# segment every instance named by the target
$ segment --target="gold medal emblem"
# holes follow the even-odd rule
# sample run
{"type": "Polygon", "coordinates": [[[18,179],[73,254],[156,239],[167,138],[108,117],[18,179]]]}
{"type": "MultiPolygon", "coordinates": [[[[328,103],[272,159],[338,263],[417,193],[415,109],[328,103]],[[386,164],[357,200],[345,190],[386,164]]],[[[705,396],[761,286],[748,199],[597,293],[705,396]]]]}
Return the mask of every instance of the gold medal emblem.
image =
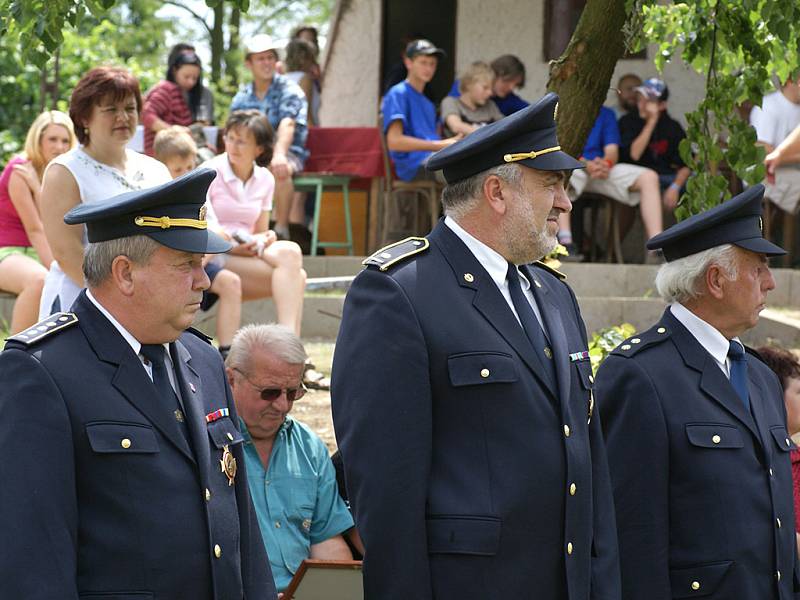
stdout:
{"type": "Polygon", "coordinates": [[[220,461],[221,472],[227,476],[228,480],[228,486],[233,486],[235,477],[237,470],[237,461],[230,451],[228,445],[224,445],[222,457],[220,461]]]}
{"type": "Polygon", "coordinates": [[[207,209],[205,205],[204,205],[200,208],[198,218],[201,221],[205,220],[207,211],[207,209]]]}
{"type": "Polygon", "coordinates": [[[185,421],[184,416],[181,410],[177,409],[173,412],[177,422],[182,423],[185,421]]]}

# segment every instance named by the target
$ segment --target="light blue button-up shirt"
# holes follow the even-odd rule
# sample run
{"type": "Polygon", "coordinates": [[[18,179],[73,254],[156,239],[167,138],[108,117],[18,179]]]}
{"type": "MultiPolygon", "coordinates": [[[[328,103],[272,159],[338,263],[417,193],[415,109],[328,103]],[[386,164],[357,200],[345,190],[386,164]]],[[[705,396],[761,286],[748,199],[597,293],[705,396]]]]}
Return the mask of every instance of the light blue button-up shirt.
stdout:
{"type": "Polygon", "coordinates": [[[253,109],[259,110],[266,115],[276,134],[280,123],[285,117],[295,120],[295,128],[294,135],[290,148],[291,153],[304,163],[309,154],[305,147],[308,130],[307,115],[308,107],[306,97],[300,86],[284,75],[276,73],[264,98],[259,98],[254,92],[253,82],[246,84],[233,98],[230,111],[253,109]]]}
{"type": "Polygon", "coordinates": [[[324,443],[308,426],[287,416],[276,437],[266,471],[243,421],[240,420],[244,441],[244,451],[249,487],[277,589],[283,592],[304,559],[309,557],[311,545],[320,543],[353,527],[354,522],[344,502],[339,495],[333,466],[324,443]]]}

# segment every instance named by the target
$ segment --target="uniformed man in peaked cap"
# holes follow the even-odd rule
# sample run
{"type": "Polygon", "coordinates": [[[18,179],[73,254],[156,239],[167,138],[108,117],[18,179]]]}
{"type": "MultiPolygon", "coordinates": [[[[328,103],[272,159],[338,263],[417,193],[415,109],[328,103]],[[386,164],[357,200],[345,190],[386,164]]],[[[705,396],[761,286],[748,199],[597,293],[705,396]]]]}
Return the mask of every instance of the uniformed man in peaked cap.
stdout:
{"type": "Polygon", "coordinates": [[[649,240],[648,248],[662,250],[666,261],[656,276],[656,288],[670,305],[655,326],[625,341],[604,362],[597,374],[596,392],[603,423],[614,490],[619,540],[623,597],[627,600],[666,600],[697,597],[737,600],[790,600],[798,589],[790,449],[794,447],[787,433],[783,394],[777,377],[738,337],[756,325],[768,292],[776,286],[766,259],[785,252],[762,237],[762,185],[756,185],[729,201],[678,224],[649,240]]]}
{"type": "Polygon", "coordinates": [[[371,255],[348,293],[334,358],[332,396],[335,428],[344,463],[348,492],[356,508],[356,523],[365,545],[364,587],[367,600],[501,600],[531,598],[546,600],[619,600],[619,576],[611,491],[598,416],[593,405],[593,383],[585,331],[574,295],[561,274],[536,261],[555,247],[558,215],[572,208],[564,189],[566,173],[582,165],[560,150],[556,136],[557,96],[549,94],[533,105],[483,129],[431,157],[428,169],[441,169],[448,184],[441,196],[446,216],[426,238],[409,238],[371,255]]]}
{"type": "Polygon", "coordinates": [[[242,439],[221,358],[200,333],[187,329],[199,308],[202,292],[209,284],[201,263],[202,254],[227,252],[229,244],[206,229],[203,205],[214,171],[200,170],[156,188],[127,193],[100,204],[80,205],[65,215],[68,224],[86,224],[89,242],[85,255],[84,272],[88,286],[68,312],[58,313],[9,339],[0,357],[0,509],[4,523],[0,548],[0,597],[30,600],[93,598],[195,600],[274,599],[275,590],[249,494],[242,452],[242,439]]]}

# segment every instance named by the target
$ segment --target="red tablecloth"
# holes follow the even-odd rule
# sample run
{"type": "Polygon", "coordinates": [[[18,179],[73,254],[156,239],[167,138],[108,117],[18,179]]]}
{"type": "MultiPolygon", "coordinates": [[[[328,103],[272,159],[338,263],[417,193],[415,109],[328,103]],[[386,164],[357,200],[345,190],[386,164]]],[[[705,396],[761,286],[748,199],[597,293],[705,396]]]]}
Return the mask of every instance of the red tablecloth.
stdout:
{"type": "Polygon", "coordinates": [[[358,178],[366,179],[384,176],[384,169],[380,133],[377,127],[355,127],[341,128],[313,127],[309,129],[306,146],[311,154],[306,162],[303,174],[320,173],[348,174],[358,178]]]}

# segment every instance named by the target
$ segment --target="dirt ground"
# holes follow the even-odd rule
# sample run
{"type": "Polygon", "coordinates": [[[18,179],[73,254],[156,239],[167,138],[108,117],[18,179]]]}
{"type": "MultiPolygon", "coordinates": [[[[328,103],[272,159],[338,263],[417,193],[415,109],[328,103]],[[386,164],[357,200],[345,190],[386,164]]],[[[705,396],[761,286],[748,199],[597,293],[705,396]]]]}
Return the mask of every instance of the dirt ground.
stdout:
{"type": "MultiPolygon", "coordinates": [[[[336,450],[336,445],[332,421],[330,405],[330,391],[316,390],[310,390],[303,398],[294,404],[291,415],[310,426],[322,439],[332,453],[336,450]]],[[[334,346],[333,342],[325,342],[310,340],[304,340],[305,348],[317,370],[329,377],[334,346]]]]}

